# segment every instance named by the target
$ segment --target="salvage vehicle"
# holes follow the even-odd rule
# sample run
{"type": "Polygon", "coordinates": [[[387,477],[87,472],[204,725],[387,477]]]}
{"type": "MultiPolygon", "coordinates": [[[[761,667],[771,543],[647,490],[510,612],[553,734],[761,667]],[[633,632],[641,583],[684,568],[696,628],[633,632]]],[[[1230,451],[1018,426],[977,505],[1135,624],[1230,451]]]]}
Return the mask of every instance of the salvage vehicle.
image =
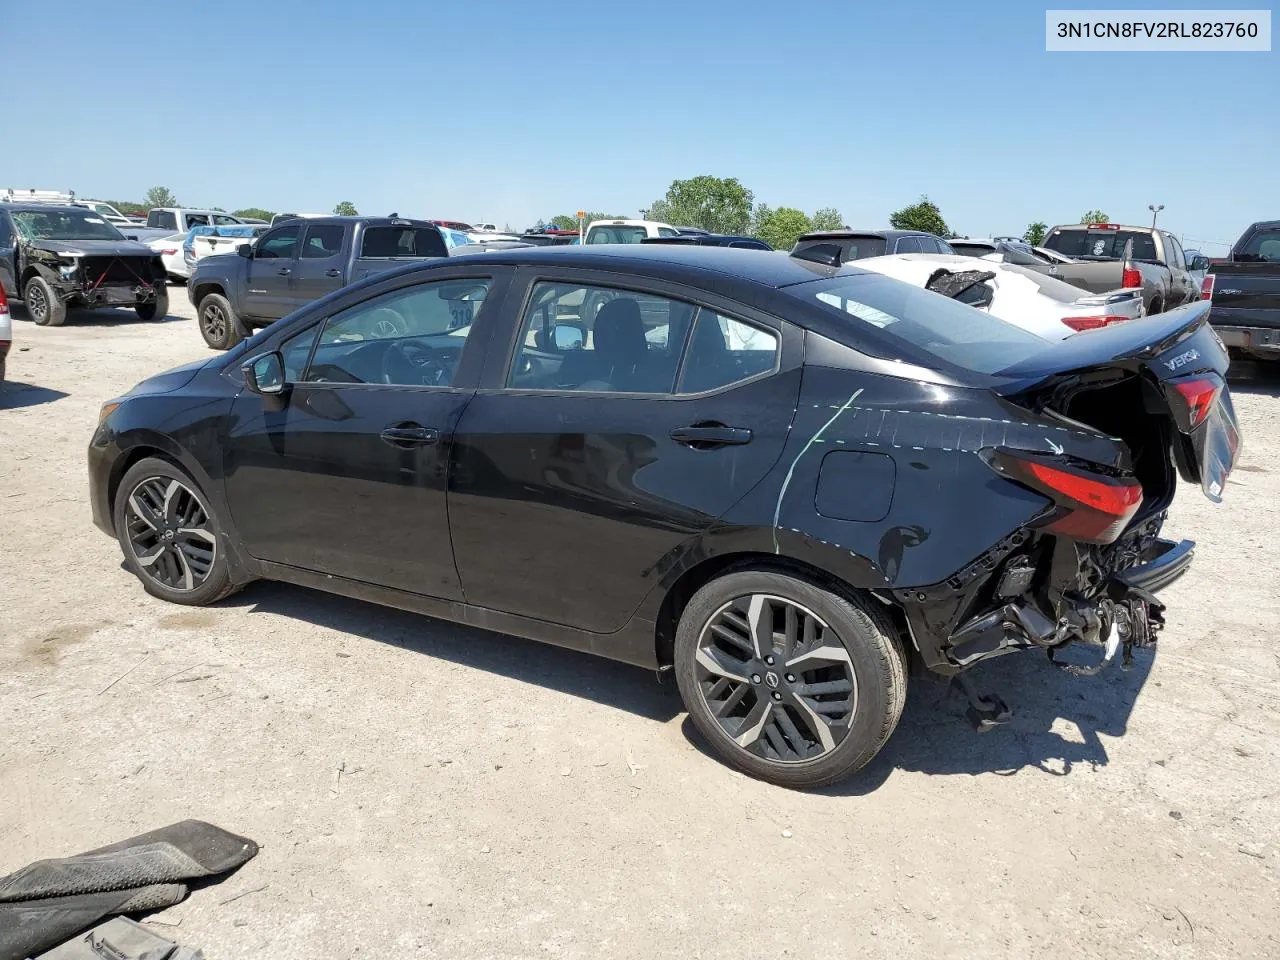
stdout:
{"type": "Polygon", "coordinates": [[[2,285],[0,285],[0,382],[5,381],[7,357],[12,347],[12,318],[6,294],[2,285]]]}
{"type": "Polygon", "coordinates": [[[161,257],[145,244],[126,239],[117,228],[84,206],[0,202],[0,282],[10,298],[23,300],[29,317],[38,325],[63,325],[70,309],[121,306],[131,306],[144,321],[168,315],[167,275],[161,257]]]}
{"type": "Polygon", "coordinates": [[[297,308],[321,298],[351,282],[419,260],[449,256],[449,250],[439,228],[432,223],[398,218],[327,216],[284,221],[260,236],[253,244],[240,242],[234,255],[207,256],[196,263],[188,283],[188,297],[197,310],[198,327],[206,343],[213,349],[226,350],[251,334],[252,330],[272,324],[297,308]]]}
{"type": "Polygon", "coordinates": [[[1200,288],[1191,275],[1180,244],[1172,234],[1156,229],[1107,223],[1054,226],[1046,236],[1043,246],[1078,262],[1034,267],[1070,284],[1095,293],[1101,293],[1119,288],[1141,289],[1146,313],[1153,314],[1200,299],[1200,288]]]}
{"type": "Polygon", "coordinates": [[[907,230],[864,230],[843,229],[830,231],[817,231],[800,236],[792,249],[792,253],[798,253],[816,246],[833,247],[839,248],[839,263],[846,263],[856,260],[893,254],[922,253],[952,255],[953,251],[946,240],[929,233],[907,230]]]}
{"type": "Polygon", "coordinates": [[[1209,264],[1202,289],[1204,298],[1212,301],[1211,323],[1227,347],[1246,356],[1261,359],[1280,359],[1280,220],[1255,223],[1248,227],[1233,247],[1227,261],[1209,264]]]}
{"type": "Polygon", "coordinates": [[[1091,673],[1153,641],[1165,609],[1154,593],[1188,568],[1194,544],[1160,538],[1179,474],[1218,501],[1241,441],[1224,375],[1228,357],[1206,323],[1207,303],[1053,343],[958,302],[865,270],[721,247],[638,244],[627,247],[530,248],[439,260],[368,278],[309,305],[221,356],[161,373],[104,405],[88,451],[92,515],[150,594],[178,604],[210,605],[257,578],[277,579],[585,651],[673,674],[694,724],[722,759],[756,777],[795,788],[831,783],[859,769],[879,751],[900,719],[911,669],[958,678],[979,727],[1008,717],[1000,698],[977,693],[969,670],[996,655],[1034,649],[1078,673],[1091,673]],[[588,336],[575,309],[608,291],[588,336]],[[1076,642],[1100,647],[1091,666],[1065,659],[1076,642]]]}
{"type": "Polygon", "coordinates": [[[982,260],[977,265],[972,257],[925,254],[907,254],[857,260],[858,266],[948,296],[1050,340],[1059,340],[1080,332],[1140,318],[1144,315],[1140,291],[1123,289],[1100,294],[1092,294],[1054,278],[1019,265],[982,260]]]}
{"type": "MultiPolygon", "coordinates": [[[[595,220],[588,226],[582,242],[587,245],[604,244],[638,244],[645,238],[666,237],[675,237],[680,235],[679,230],[671,225],[654,221],[626,219],[595,220]]],[[[548,233],[565,233],[576,236],[577,231],[548,231],[548,233]]]]}

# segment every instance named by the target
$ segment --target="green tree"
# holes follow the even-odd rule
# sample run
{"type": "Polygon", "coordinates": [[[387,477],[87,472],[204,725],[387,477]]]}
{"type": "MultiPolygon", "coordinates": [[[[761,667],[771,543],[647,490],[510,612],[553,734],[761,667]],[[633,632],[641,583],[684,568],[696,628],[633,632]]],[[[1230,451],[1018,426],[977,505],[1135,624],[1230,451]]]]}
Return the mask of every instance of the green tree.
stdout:
{"type": "Polygon", "coordinates": [[[149,207],[142,203],[131,201],[106,201],[127,216],[140,216],[145,217],[149,211],[149,207]]]}
{"type": "Polygon", "coordinates": [[[800,235],[810,231],[812,227],[812,221],[804,212],[797,209],[784,207],[774,209],[762,204],[757,208],[752,231],[753,235],[766,242],[776,250],[790,250],[800,235]]]}
{"type": "Polygon", "coordinates": [[[1109,216],[1104,212],[1099,209],[1090,210],[1083,214],[1079,222],[1084,224],[1097,223],[1104,224],[1110,222],[1109,216]]]}
{"type": "Polygon", "coordinates": [[[892,228],[903,230],[916,230],[931,233],[941,237],[949,237],[951,233],[936,204],[929,200],[927,196],[922,195],[919,201],[893,213],[889,218],[892,228]]]}
{"type": "Polygon", "coordinates": [[[664,198],[654,202],[648,210],[648,218],[678,226],[693,226],[717,233],[740,234],[749,229],[754,195],[735,178],[719,178],[708,175],[700,175],[687,180],[673,181],[664,198]]]}
{"type": "Polygon", "coordinates": [[[334,215],[341,216],[358,216],[358,211],[354,204],[350,201],[344,200],[335,205],[333,211],[334,215]]]}
{"type": "Polygon", "coordinates": [[[816,211],[811,218],[811,229],[817,231],[839,230],[843,228],[844,222],[840,212],[833,208],[823,208],[816,211]]]}
{"type": "Polygon", "coordinates": [[[178,200],[175,196],[167,187],[155,186],[148,190],[145,201],[149,208],[170,207],[175,207],[179,206],[178,200]]]}
{"type": "Polygon", "coordinates": [[[1029,224],[1023,236],[1024,240],[1033,246],[1038,246],[1042,244],[1047,230],[1047,224],[1040,221],[1036,221],[1029,224]]]}
{"type": "Polygon", "coordinates": [[[579,225],[578,219],[574,216],[564,214],[553,217],[549,224],[556,229],[569,230],[574,230],[578,229],[579,225]]]}
{"type": "Polygon", "coordinates": [[[275,213],[271,211],[260,208],[244,208],[232,211],[232,215],[240,218],[259,219],[269,221],[274,217],[275,213]]]}

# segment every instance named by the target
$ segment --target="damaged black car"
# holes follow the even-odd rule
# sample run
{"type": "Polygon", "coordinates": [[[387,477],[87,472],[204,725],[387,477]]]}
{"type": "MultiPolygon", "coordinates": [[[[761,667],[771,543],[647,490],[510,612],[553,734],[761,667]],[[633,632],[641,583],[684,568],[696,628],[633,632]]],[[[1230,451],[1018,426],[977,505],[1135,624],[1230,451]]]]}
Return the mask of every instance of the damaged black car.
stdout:
{"type": "Polygon", "coordinates": [[[0,283],[9,297],[22,300],[31,319],[38,325],[60,326],[73,308],[132,307],[143,320],[166,316],[168,309],[167,276],[161,258],[146,245],[126,238],[117,228],[89,208],[38,203],[27,204],[0,202],[0,283]]]}
{"type": "Polygon", "coordinates": [[[420,264],[349,286],[297,311],[223,355],[155,376],[106,406],[88,452],[94,523],[119,540],[126,564],[151,594],[181,604],[211,604],[258,577],[287,581],[672,672],[697,730],[726,762],[772,783],[801,788],[831,783],[858,770],[880,750],[898,723],[910,675],[922,670],[957,679],[980,729],[1005,720],[1009,708],[969,680],[974,666],[1012,651],[1036,651],[1078,674],[1092,674],[1153,644],[1166,612],[1157,592],[1189,567],[1194,544],[1161,536],[1179,476],[1218,501],[1241,444],[1225,375],[1228,359],[1199,304],[1053,343],[941,295],[858,269],[751,250],[640,245],[505,251],[420,264]]]}

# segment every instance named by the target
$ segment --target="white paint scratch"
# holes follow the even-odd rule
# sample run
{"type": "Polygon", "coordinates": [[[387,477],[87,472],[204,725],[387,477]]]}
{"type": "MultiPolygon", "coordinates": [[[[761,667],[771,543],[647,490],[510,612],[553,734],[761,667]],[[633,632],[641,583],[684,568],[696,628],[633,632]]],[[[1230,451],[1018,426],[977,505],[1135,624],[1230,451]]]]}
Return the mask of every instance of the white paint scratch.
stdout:
{"type": "Polygon", "coordinates": [[[777,535],[781,508],[782,503],[793,476],[796,465],[812,445],[820,441],[823,433],[834,424],[837,419],[848,409],[862,392],[864,388],[859,388],[850,397],[818,430],[807,442],[794,459],[787,472],[776,502],[773,523],[773,543],[775,554],[781,553],[777,535]]]}

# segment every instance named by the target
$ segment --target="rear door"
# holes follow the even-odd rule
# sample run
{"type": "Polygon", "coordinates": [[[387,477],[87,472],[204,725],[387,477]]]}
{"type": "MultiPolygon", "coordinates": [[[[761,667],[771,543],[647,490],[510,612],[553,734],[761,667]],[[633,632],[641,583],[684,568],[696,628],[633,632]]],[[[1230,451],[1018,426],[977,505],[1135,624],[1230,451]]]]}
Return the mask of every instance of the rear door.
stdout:
{"type": "Polygon", "coordinates": [[[781,454],[798,396],[803,345],[797,329],[733,303],[678,286],[591,271],[521,271],[508,303],[522,304],[506,349],[491,349],[482,388],[468,406],[456,431],[449,487],[449,510],[455,553],[466,599],[471,604],[600,633],[613,632],[625,624],[674,550],[708,528],[761,480],[781,454]]]}
{"type": "Polygon", "coordinates": [[[255,246],[253,256],[248,262],[244,302],[248,315],[255,318],[274,320],[284,316],[293,308],[290,293],[290,277],[295,266],[302,224],[294,221],[266,233],[255,246]]]}
{"type": "Polygon", "coordinates": [[[341,288],[345,281],[344,272],[350,257],[352,225],[341,223],[308,222],[305,227],[299,251],[291,277],[290,297],[295,307],[311,302],[341,288]]]}

